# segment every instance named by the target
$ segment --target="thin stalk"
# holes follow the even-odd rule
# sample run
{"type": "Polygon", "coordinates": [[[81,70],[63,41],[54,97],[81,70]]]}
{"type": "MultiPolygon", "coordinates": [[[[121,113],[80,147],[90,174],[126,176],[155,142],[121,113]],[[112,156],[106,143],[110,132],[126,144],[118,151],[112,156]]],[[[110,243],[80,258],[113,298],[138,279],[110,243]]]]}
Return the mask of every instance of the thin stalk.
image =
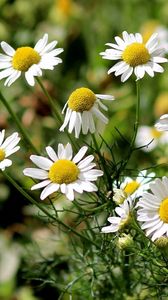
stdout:
{"type": "Polygon", "coordinates": [[[57,109],[55,104],[52,98],[49,94],[45,87],[44,86],[40,78],[38,77],[36,77],[36,79],[42,90],[45,95],[49,101],[50,104],[52,109],[53,109],[54,114],[61,126],[62,122],[62,119],[60,115],[60,113],[57,109]]]}
{"type": "MultiPolygon", "coordinates": [[[[54,118],[55,117],[58,121],[61,126],[63,122],[60,112],[57,109],[55,104],[52,98],[49,94],[45,87],[44,86],[40,78],[38,77],[36,77],[36,79],[44,94],[47,98],[50,104],[53,111],[54,118]]],[[[65,132],[67,136],[71,142],[71,143],[76,151],[79,149],[77,147],[76,144],[71,136],[66,129],[65,132]]]]}
{"type": "Polygon", "coordinates": [[[19,185],[10,175],[5,172],[2,172],[5,176],[8,181],[25,197],[28,201],[35,205],[48,217],[61,225],[68,230],[68,231],[73,233],[80,238],[86,240],[98,248],[100,248],[100,246],[96,243],[85,236],[76,231],[75,229],[62,222],[57,216],[54,216],[48,212],[48,210],[43,207],[40,203],[35,200],[19,185]]]}
{"type": "Polygon", "coordinates": [[[136,107],[136,113],[134,127],[134,131],[132,139],[130,145],[129,151],[126,159],[123,165],[122,164],[122,169],[124,170],[126,166],[127,165],[132,153],[133,149],[134,149],[134,145],[137,134],[139,124],[140,112],[140,90],[139,81],[140,80],[136,81],[136,92],[137,96],[136,107]]]}
{"type": "Polygon", "coordinates": [[[39,154],[38,150],[36,148],[32,143],[29,137],[27,132],[26,132],[19,119],[15,113],[10,106],[8,102],[5,98],[1,92],[0,93],[0,99],[3,104],[4,105],[11,116],[11,117],[17,126],[24,139],[24,140],[36,154],[39,154]]]}

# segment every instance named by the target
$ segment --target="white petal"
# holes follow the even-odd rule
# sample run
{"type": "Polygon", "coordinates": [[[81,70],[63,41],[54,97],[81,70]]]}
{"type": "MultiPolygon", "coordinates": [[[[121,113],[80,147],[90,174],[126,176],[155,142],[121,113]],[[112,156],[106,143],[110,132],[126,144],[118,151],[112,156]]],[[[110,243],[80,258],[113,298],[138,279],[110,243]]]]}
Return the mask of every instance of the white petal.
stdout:
{"type": "Polygon", "coordinates": [[[49,185],[45,187],[40,196],[40,199],[43,200],[51,194],[57,191],[58,191],[59,187],[59,184],[54,183],[50,183],[49,185]]]}
{"type": "Polygon", "coordinates": [[[44,34],[43,38],[38,41],[35,46],[34,48],[39,54],[44,49],[48,41],[48,34],[44,34]]]}
{"type": "Polygon", "coordinates": [[[47,148],[46,146],[46,151],[51,160],[55,161],[54,162],[58,160],[57,154],[56,153],[52,147],[48,146],[47,148]]]}
{"type": "Polygon", "coordinates": [[[114,96],[110,95],[99,94],[95,94],[98,99],[108,100],[112,101],[110,100],[115,100],[114,96]]]}
{"type": "Polygon", "coordinates": [[[6,80],[4,84],[5,86],[9,86],[17,80],[21,75],[21,71],[17,71],[17,70],[13,72],[6,80]]]}
{"type": "Polygon", "coordinates": [[[73,133],[72,132],[75,126],[77,113],[75,112],[77,111],[72,111],[72,112],[69,124],[69,128],[68,129],[69,133],[73,133]]]}
{"type": "Polygon", "coordinates": [[[83,146],[75,156],[74,155],[73,161],[74,163],[78,163],[83,157],[86,153],[88,149],[88,147],[87,146],[83,146]]]}
{"type": "Polygon", "coordinates": [[[34,86],[35,85],[35,81],[34,76],[29,69],[26,73],[25,71],[25,76],[26,80],[30,86],[34,86]]]}
{"type": "Polygon", "coordinates": [[[49,170],[52,165],[53,165],[53,162],[47,158],[41,156],[35,155],[31,155],[30,158],[34,164],[35,164],[40,168],[44,170],[49,170]]]}
{"type": "Polygon", "coordinates": [[[121,77],[121,81],[124,82],[132,75],[133,71],[133,67],[130,67],[127,71],[123,73],[121,77]]]}
{"type": "Polygon", "coordinates": [[[64,122],[60,128],[59,130],[62,131],[64,131],[65,127],[67,126],[69,121],[71,117],[72,110],[68,108],[67,109],[65,117],[64,122]]]}
{"type": "Polygon", "coordinates": [[[15,71],[13,68],[10,68],[6,69],[0,72],[0,80],[9,76],[13,74],[15,71]]]}
{"type": "Polygon", "coordinates": [[[7,166],[8,167],[12,165],[12,161],[8,159],[4,159],[4,160],[0,162],[0,168],[3,172],[7,166]]]}
{"type": "Polygon", "coordinates": [[[106,118],[102,112],[98,109],[99,108],[94,105],[91,110],[103,123],[107,124],[108,122],[108,118],[106,118]]]}
{"type": "Polygon", "coordinates": [[[83,181],[82,183],[81,181],[81,186],[84,191],[89,192],[93,192],[98,190],[97,186],[94,184],[88,181],[83,181]]]}
{"type": "Polygon", "coordinates": [[[7,43],[3,41],[1,42],[1,46],[3,50],[7,55],[12,56],[15,54],[15,50],[7,43]]]}
{"type": "Polygon", "coordinates": [[[64,154],[64,148],[63,144],[59,143],[58,146],[58,158],[61,159],[62,159],[62,155],[64,154]]]}
{"type": "Polygon", "coordinates": [[[34,190],[42,188],[51,183],[51,181],[50,180],[46,180],[41,182],[37,184],[36,184],[31,187],[31,190],[34,190]]]}
{"type": "Polygon", "coordinates": [[[16,152],[20,149],[20,146],[16,146],[18,147],[15,147],[11,149],[5,151],[6,156],[4,157],[7,157],[16,152]]]}
{"type": "Polygon", "coordinates": [[[84,159],[79,162],[78,165],[79,168],[83,168],[90,164],[90,162],[92,162],[94,158],[94,156],[92,155],[87,156],[85,159],[84,159]]]}
{"type": "Polygon", "coordinates": [[[71,160],[73,152],[72,151],[72,147],[70,143],[69,143],[65,146],[64,151],[64,153],[62,155],[62,159],[64,159],[64,158],[68,160],[71,160]]]}
{"type": "Polygon", "coordinates": [[[23,174],[26,176],[27,176],[37,179],[43,179],[41,180],[46,179],[48,178],[48,173],[47,171],[36,168],[27,168],[23,170],[23,174]]]}
{"type": "Polygon", "coordinates": [[[88,112],[86,111],[85,110],[82,114],[82,133],[86,135],[87,134],[89,129],[88,116],[88,112]]]}
{"type": "Polygon", "coordinates": [[[67,190],[66,191],[66,197],[69,199],[67,200],[73,201],[74,199],[74,192],[72,187],[70,184],[66,186],[67,190]]]}

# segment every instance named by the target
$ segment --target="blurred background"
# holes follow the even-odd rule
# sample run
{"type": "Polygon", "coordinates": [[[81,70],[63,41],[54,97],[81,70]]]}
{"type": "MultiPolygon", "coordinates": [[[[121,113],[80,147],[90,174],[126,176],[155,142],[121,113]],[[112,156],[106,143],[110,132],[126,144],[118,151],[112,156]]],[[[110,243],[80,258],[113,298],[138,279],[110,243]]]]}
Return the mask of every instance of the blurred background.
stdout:
{"type": "MultiPolygon", "coordinates": [[[[135,116],[136,89],[134,79],[129,79],[125,84],[121,83],[120,78],[112,75],[107,75],[107,71],[114,62],[103,60],[99,54],[106,49],[105,43],[114,41],[114,37],[121,34],[124,30],[130,33],[140,32],[146,41],[153,32],[160,32],[160,43],[168,46],[168,2],[164,0],[155,0],[151,1],[141,0],[53,0],[0,0],[0,41],[5,41],[15,48],[26,45],[34,47],[35,43],[47,32],[49,36],[49,41],[58,40],[58,47],[64,48],[64,52],[60,56],[64,61],[52,71],[45,71],[42,80],[47,90],[57,104],[60,113],[71,92],[76,88],[84,86],[91,88],[95,93],[110,94],[116,96],[116,101],[108,104],[109,122],[105,129],[99,125],[101,134],[109,145],[117,144],[118,157],[124,156],[125,146],[125,139],[129,140],[133,131],[135,116]]],[[[50,292],[50,300],[58,299],[61,282],[68,283],[71,278],[72,267],[69,263],[69,244],[68,237],[57,228],[48,224],[46,218],[32,206],[0,175],[0,300],[47,300],[50,292]]],[[[31,88],[22,77],[7,89],[0,81],[0,89],[22,121],[36,147],[44,154],[44,149],[49,143],[56,147],[59,141],[67,142],[66,136],[58,131],[59,125],[52,115],[49,103],[38,86],[31,88]]],[[[151,134],[148,139],[147,143],[153,138],[159,141],[162,136],[154,130],[153,125],[161,115],[168,112],[168,69],[165,65],[165,74],[157,74],[152,79],[146,76],[141,81],[141,113],[140,122],[141,126],[147,126],[151,134]]],[[[161,166],[157,168],[157,176],[167,175],[168,149],[165,140],[148,151],[141,150],[135,154],[131,162],[131,168],[149,168],[154,165],[161,166]]],[[[23,177],[22,169],[30,165],[29,158],[30,154],[23,148],[13,156],[13,165],[8,172],[29,189],[32,180],[23,177]]],[[[6,129],[7,135],[17,130],[6,110],[0,102],[0,129],[6,129]]],[[[74,223],[74,215],[62,210],[60,217],[70,225],[74,223]]],[[[59,198],[56,202],[57,209],[70,206],[64,198],[59,198]]],[[[89,137],[81,137],[79,143],[89,142],[89,137]]],[[[65,294],[62,299],[66,300],[70,298],[65,294]]],[[[37,199],[40,193],[36,193],[37,199]]],[[[87,299],[77,297],[76,299],[87,299]]],[[[105,152],[107,158],[109,154],[105,152]]]]}

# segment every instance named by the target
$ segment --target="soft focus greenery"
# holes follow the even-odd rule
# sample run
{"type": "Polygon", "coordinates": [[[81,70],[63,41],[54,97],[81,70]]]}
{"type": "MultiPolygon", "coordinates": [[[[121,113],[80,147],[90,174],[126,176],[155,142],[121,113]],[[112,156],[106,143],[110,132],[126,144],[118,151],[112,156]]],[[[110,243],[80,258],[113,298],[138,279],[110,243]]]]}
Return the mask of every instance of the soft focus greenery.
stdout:
{"type": "MultiPolygon", "coordinates": [[[[133,133],[135,117],[136,88],[134,78],[122,84],[119,77],[107,75],[107,71],[113,62],[102,59],[99,53],[105,50],[105,43],[114,41],[114,36],[119,35],[125,30],[129,32],[144,32],[150,22],[156,22],[168,29],[168,4],[166,0],[154,0],[150,1],[140,0],[84,0],[32,0],[0,0],[0,41],[6,41],[15,48],[24,45],[34,46],[37,40],[42,37],[44,33],[49,33],[49,41],[58,40],[58,47],[64,48],[64,52],[60,55],[63,60],[53,71],[44,71],[43,82],[48,92],[54,99],[60,113],[71,92],[77,87],[85,86],[91,88],[95,93],[115,95],[116,102],[108,102],[108,110],[109,122],[106,128],[98,123],[100,133],[97,138],[100,149],[96,149],[90,135],[81,137],[76,143],[78,147],[88,143],[95,152],[98,164],[102,168],[106,162],[106,178],[100,185],[98,197],[91,197],[87,203],[87,196],[77,203],[70,203],[63,197],[54,200],[52,204],[46,200],[43,204],[51,214],[56,209],[59,217],[64,223],[86,236],[86,241],[78,238],[69,230],[60,225],[56,224],[36,207],[30,204],[8,181],[1,173],[0,178],[0,300],[75,300],[94,299],[135,300],[168,299],[167,254],[163,249],[156,248],[153,243],[141,240],[138,233],[128,247],[122,249],[122,240],[118,241],[117,234],[102,236],[99,224],[105,224],[109,213],[114,207],[110,196],[111,186],[111,178],[117,178],[122,164],[128,153],[130,140],[133,133]],[[99,249],[94,245],[88,243],[89,238],[99,244],[99,249]],[[89,228],[95,229],[89,232],[89,228]],[[98,206],[98,210],[93,209],[98,206]],[[95,237],[91,236],[94,232],[95,237]]],[[[49,144],[57,147],[58,142],[67,143],[67,136],[59,131],[59,123],[54,117],[48,101],[38,85],[33,88],[27,85],[23,77],[8,88],[0,81],[1,90],[27,130],[32,141],[43,155],[45,146],[49,144]]],[[[141,101],[140,125],[153,126],[161,114],[168,113],[168,67],[164,66],[165,72],[161,74],[156,74],[154,78],[145,77],[140,81],[141,101]]],[[[121,176],[136,174],[143,169],[155,170],[157,176],[168,175],[168,146],[161,145],[151,152],[135,151],[132,155],[128,164],[121,176]]],[[[30,165],[29,157],[31,153],[22,142],[21,150],[15,154],[10,174],[28,191],[32,183],[31,179],[23,176],[23,168],[30,165]]],[[[12,133],[16,127],[13,121],[0,102],[0,129],[6,128],[8,134],[12,133]]],[[[39,199],[39,190],[33,194],[39,199]]]]}

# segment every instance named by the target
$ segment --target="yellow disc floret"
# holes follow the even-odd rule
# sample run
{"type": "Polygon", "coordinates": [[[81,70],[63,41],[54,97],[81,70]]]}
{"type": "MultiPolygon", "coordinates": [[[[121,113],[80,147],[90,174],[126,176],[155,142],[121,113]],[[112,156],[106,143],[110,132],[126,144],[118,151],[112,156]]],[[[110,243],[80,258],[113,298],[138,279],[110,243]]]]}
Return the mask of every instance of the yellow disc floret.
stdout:
{"type": "Polygon", "coordinates": [[[151,132],[152,137],[157,139],[161,137],[163,133],[159,131],[154,128],[153,129],[152,127],[151,132]]]}
{"type": "Polygon", "coordinates": [[[160,218],[163,222],[168,223],[168,198],[167,198],[163,200],[160,206],[159,210],[159,214],[160,218]]]}
{"type": "Polygon", "coordinates": [[[148,50],[145,46],[144,44],[140,43],[132,43],[132,44],[127,46],[123,52],[122,57],[123,60],[129,65],[133,67],[137,67],[136,66],[145,64],[149,61],[150,57],[149,51],[148,50]]]}
{"type": "Polygon", "coordinates": [[[139,187],[140,185],[141,184],[136,181],[133,181],[129,183],[125,186],[124,191],[127,195],[132,195],[139,187]]]}
{"type": "Polygon", "coordinates": [[[3,161],[5,157],[5,151],[4,150],[0,148],[0,161],[3,161]]]}
{"type": "Polygon", "coordinates": [[[17,70],[25,72],[34,64],[38,64],[41,58],[41,57],[37,51],[30,47],[21,47],[17,49],[13,57],[12,64],[13,68],[17,70]]]}
{"type": "Polygon", "coordinates": [[[75,90],[70,96],[68,100],[68,105],[71,110],[79,112],[88,111],[91,109],[94,104],[96,100],[96,96],[95,95],[90,89],[82,87],[75,90]]]}
{"type": "Polygon", "coordinates": [[[68,184],[77,180],[79,172],[79,170],[75,163],[69,160],[65,159],[61,159],[57,161],[56,161],[51,167],[49,171],[49,177],[52,182],[60,184],[64,184],[62,183],[68,184]]]}

